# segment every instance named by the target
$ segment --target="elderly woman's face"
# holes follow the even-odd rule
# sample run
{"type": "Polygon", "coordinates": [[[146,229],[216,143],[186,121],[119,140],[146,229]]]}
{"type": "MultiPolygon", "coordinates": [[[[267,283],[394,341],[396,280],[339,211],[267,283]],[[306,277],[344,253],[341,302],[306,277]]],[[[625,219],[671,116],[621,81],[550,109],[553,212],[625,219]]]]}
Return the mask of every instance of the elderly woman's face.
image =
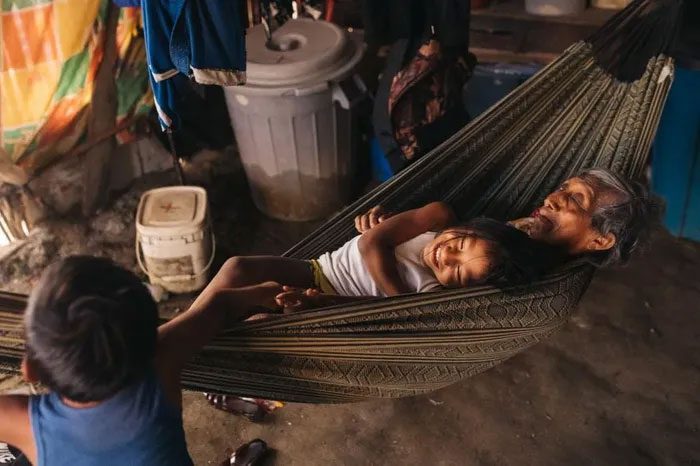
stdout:
{"type": "Polygon", "coordinates": [[[542,206],[535,210],[531,216],[533,224],[529,232],[530,236],[538,240],[551,244],[564,247],[570,254],[577,254],[599,250],[610,249],[615,243],[615,235],[603,235],[592,227],[591,220],[596,207],[607,205],[616,202],[613,195],[598,192],[591,184],[580,178],[574,177],[564,182],[557,190],[546,197],[542,206]]]}

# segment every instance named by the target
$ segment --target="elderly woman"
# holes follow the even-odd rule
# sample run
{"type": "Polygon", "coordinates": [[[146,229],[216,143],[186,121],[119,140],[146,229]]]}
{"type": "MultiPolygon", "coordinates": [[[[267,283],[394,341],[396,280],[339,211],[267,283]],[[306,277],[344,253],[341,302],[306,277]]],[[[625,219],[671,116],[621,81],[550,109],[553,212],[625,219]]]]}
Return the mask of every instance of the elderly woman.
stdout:
{"type": "MultiPolygon", "coordinates": [[[[602,169],[590,169],[562,183],[559,188],[545,198],[543,204],[528,217],[510,221],[511,225],[525,232],[532,238],[561,248],[573,257],[585,255],[588,260],[598,266],[605,266],[624,263],[648,236],[650,229],[657,221],[660,207],[641,183],[628,180],[610,171],[602,169]]],[[[357,231],[364,232],[392,216],[378,206],[355,218],[357,231]]]]}

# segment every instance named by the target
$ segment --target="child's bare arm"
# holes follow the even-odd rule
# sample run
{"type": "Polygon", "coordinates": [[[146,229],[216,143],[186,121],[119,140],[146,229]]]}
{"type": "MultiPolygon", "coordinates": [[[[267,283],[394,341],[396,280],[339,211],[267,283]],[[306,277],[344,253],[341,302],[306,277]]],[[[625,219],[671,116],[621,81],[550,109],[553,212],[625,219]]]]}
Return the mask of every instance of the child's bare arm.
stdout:
{"type": "MultiPolygon", "coordinates": [[[[393,212],[386,211],[383,206],[377,205],[363,214],[356,216],[354,220],[356,229],[360,234],[373,228],[394,215],[396,214],[393,212]]],[[[442,204],[444,208],[449,211],[453,222],[456,221],[456,216],[448,204],[440,201],[436,201],[435,204],[442,204]]],[[[451,225],[446,225],[445,228],[451,225]]]]}
{"type": "Polygon", "coordinates": [[[412,292],[400,278],[394,254],[395,247],[425,232],[442,230],[453,223],[455,218],[453,213],[447,204],[440,202],[434,202],[423,207],[411,210],[392,216],[364,233],[358,242],[361,254],[370,274],[382,291],[389,296],[412,292]]]}
{"type": "Polygon", "coordinates": [[[36,448],[33,437],[28,409],[29,400],[27,396],[21,395],[2,395],[0,398],[0,442],[7,443],[14,446],[22,451],[29,458],[33,460],[36,458],[36,448]]]}
{"type": "Polygon", "coordinates": [[[282,287],[273,281],[249,287],[232,289],[211,289],[207,287],[187,311],[159,327],[158,332],[159,339],[156,360],[159,375],[170,400],[180,405],[180,374],[185,364],[225,327],[227,323],[242,321],[254,314],[256,306],[276,309],[275,296],[282,292],[282,287]]]}

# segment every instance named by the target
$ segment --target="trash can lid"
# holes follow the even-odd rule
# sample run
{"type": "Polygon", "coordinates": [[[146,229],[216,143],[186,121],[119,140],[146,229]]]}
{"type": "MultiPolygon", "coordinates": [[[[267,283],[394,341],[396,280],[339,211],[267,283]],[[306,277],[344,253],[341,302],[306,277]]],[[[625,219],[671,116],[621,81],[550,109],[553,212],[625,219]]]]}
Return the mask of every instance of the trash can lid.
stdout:
{"type": "Polygon", "coordinates": [[[362,54],[363,49],[350,38],[348,32],[330,22],[305,19],[292,19],[273,32],[270,43],[268,43],[263,25],[256,25],[247,31],[247,85],[231,89],[245,93],[245,88],[282,88],[311,86],[317,83],[330,81],[340,76],[356,65],[362,54]]]}

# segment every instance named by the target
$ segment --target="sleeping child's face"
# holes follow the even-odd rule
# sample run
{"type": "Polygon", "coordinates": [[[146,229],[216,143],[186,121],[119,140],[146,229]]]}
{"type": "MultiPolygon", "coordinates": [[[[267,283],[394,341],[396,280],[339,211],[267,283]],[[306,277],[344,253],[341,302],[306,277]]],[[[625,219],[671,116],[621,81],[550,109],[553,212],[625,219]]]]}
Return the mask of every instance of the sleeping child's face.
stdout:
{"type": "Polygon", "coordinates": [[[434,240],[425,246],[422,255],[424,263],[431,269],[440,283],[444,286],[450,288],[456,288],[465,287],[483,281],[488,274],[491,267],[491,245],[488,241],[473,235],[466,234],[462,231],[446,230],[436,236],[434,240]]]}

